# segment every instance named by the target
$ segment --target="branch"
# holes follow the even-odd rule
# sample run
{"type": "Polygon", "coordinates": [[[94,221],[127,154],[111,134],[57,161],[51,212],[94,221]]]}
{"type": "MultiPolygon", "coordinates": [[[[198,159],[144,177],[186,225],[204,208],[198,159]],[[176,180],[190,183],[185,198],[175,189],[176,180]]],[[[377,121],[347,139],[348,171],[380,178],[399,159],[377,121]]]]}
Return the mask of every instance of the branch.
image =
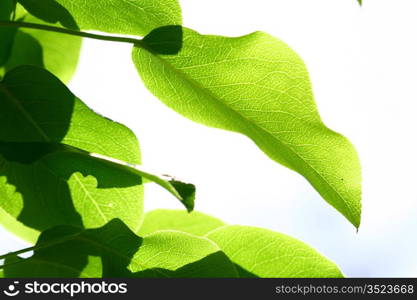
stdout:
{"type": "Polygon", "coordinates": [[[130,38],[126,37],[114,36],[109,36],[97,34],[87,33],[88,32],[79,31],[58,27],[41,24],[30,23],[24,22],[4,21],[0,21],[0,27],[8,27],[25,28],[41,30],[60,33],[65,34],[100,40],[127,43],[138,45],[142,43],[141,39],[130,38]]]}

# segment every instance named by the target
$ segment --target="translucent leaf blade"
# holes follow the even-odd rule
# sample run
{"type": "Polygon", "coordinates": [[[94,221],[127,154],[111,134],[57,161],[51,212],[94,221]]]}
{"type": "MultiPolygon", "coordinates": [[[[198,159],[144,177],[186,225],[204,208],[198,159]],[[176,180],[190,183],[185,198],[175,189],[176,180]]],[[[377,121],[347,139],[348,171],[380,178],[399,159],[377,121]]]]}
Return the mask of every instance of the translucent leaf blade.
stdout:
{"type": "Polygon", "coordinates": [[[133,60],[147,88],[168,106],[191,120],[213,127],[241,133],[252,139],[270,158],[303,175],[323,197],[328,202],[340,212],[357,228],[360,223],[361,201],[361,175],[359,159],[353,146],[345,137],[327,128],[321,120],[314,101],[309,76],[304,64],[297,54],[284,43],[267,34],[260,32],[237,38],[203,35],[184,28],[182,33],[178,34],[178,27],[172,26],[158,29],[145,38],[144,45],[137,45],[133,51],[133,60]],[[163,44],[170,45],[176,44],[177,54],[164,50],[163,44]],[[178,40],[171,40],[174,33],[178,40]]]}

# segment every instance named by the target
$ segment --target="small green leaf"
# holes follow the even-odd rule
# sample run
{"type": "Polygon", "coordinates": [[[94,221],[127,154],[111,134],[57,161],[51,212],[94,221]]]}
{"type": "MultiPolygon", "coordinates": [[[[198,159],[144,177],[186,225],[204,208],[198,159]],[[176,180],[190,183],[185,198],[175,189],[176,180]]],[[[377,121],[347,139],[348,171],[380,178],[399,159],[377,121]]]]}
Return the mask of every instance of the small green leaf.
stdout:
{"type": "Polygon", "coordinates": [[[185,28],[179,34],[180,26],[169,26],[156,30],[144,39],[144,44],[134,46],[133,60],[148,89],[170,107],[190,119],[203,124],[244,134],[253,140],[270,158],[303,175],[323,197],[328,202],[340,212],[356,227],[360,225],[361,202],[361,175],[359,159],[353,146],[345,137],[327,128],[321,120],[313,98],[309,76],[304,64],[297,54],[284,43],[265,33],[259,32],[236,38],[202,35],[185,28]]]}
{"type": "Polygon", "coordinates": [[[207,237],[216,243],[229,258],[236,264],[240,277],[286,278],[291,278],[296,277],[307,278],[324,277],[322,278],[343,277],[342,273],[334,263],[327,259],[310,247],[303,243],[295,239],[285,235],[264,229],[244,226],[223,226],[207,234],[207,237]]]}
{"type": "Polygon", "coordinates": [[[152,30],[159,27],[167,25],[180,25],[182,22],[180,5],[177,0],[120,0],[116,1],[110,0],[96,0],[92,1],[76,0],[18,0],[25,8],[29,12],[38,18],[50,23],[59,23],[63,26],[71,29],[92,30],[114,33],[144,36],[152,30]]]}
{"type": "Polygon", "coordinates": [[[362,4],[362,0],[358,0],[358,2],[361,6],[362,4]]]}
{"type": "MultiPolygon", "coordinates": [[[[135,232],[142,223],[143,213],[143,187],[139,177],[108,165],[76,157],[70,160],[64,157],[54,156],[43,158],[31,164],[26,164],[21,161],[8,159],[0,155],[0,220],[2,224],[17,235],[33,243],[40,232],[57,225],[65,224],[88,228],[102,226],[112,219],[117,217],[123,220],[135,232]]],[[[26,66],[17,68],[7,73],[0,85],[0,141],[7,143],[59,143],[133,164],[140,164],[140,153],[137,139],[128,128],[96,114],[71,93],[55,76],[45,70],[35,67],[26,66]]]]}
{"type": "Polygon", "coordinates": [[[145,219],[139,231],[140,236],[144,236],[151,233],[162,230],[174,230],[193,234],[199,236],[203,236],[209,232],[219,227],[224,226],[224,223],[218,219],[195,211],[191,213],[188,213],[184,211],[176,210],[172,210],[158,209],[145,214],[145,219]]]}
{"type": "Polygon", "coordinates": [[[215,244],[206,238],[173,231],[161,231],[142,238],[137,236],[118,220],[113,220],[101,228],[82,231],[71,227],[57,227],[43,233],[34,249],[34,255],[27,259],[22,259],[12,254],[7,256],[3,270],[5,277],[86,277],[90,278],[103,277],[218,277],[237,277],[236,268],[215,244]]]}

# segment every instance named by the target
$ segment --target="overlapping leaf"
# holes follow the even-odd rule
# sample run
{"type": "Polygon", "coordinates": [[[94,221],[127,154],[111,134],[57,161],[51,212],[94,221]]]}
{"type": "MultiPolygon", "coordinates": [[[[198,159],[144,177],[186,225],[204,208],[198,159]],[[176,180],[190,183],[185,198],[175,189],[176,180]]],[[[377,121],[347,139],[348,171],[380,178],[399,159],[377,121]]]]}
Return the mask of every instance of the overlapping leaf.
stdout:
{"type": "Polygon", "coordinates": [[[236,38],[202,35],[191,30],[175,26],[168,26],[154,31],[144,39],[143,44],[135,46],[133,53],[133,60],[148,89],[170,107],[190,119],[206,125],[241,133],[249,137],[272,159],[301,174],[311,183],[324,199],[339,211],[357,228],[360,224],[361,202],[361,176],[359,160],[355,149],[345,137],[327,128],[321,120],[315,104],[307,71],[300,57],[284,43],[267,34],[259,32],[236,38]]]}
{"type": "Polygon", "coordinates": [[[121,219],[136,232],[142,221],[143,207],[143,196],[142,183],[146,181],[156,182],[180,200],[190,212],[194,207],[195,187],[168,176],[156,175],[139,167],[140,160],[139,145],[134,135],[128,128],[104,118],[90,110],[50,73],[37,67],[20,67],[8,73],[0,85],[0,125],[2,129],[0,136],[0,209],[1,222],[12,231],[24,238],[34,241],[39,232],[57,225],[67,224],[90,228],[100,226],[116,217],[121,219]]]}
{"type": "MultiPolygon", "coordinates": [[[[52,74],[38,67],[21,67],[8,72],[0,83],[0,222],[19,236],[33,242],[41,234],[31,258],[23,259],[13,254],[7,255],[5,265],[0,268],[1,277],[343,277],[336,265],[302,242],[282,234],[254,227],[225,225],[222,221],[197,212],[189,213],[177,211],[160,210],[147,213],[143,226],[143,182],[156,182],[182,201],[190,212],[194,207],[195,187],[165,175],[156,175],[138,166],[140,157],[138,141],[130,130],[91,111],[52,74]]],[[[315,105],[307,72],[301,59],[281,41],[260,32],[237,38],[201,35],[177,25],[181,24],[181,12],[177,1],[124,0],[116,2],[108,0],[89,1],[71,0],[17,0],[33,15],[25,15],[25,21],[36,23],[46,22],[76,30],[95,30],[114,33],[148,36],[134,46],[133,59],[147,87],[166,104],[188,118],[206,125],[241,133],[252,139],[269,157],[306,177],[322,196],[357,227],[360,223],[360,167],[356,152],[347,139],[327,128],[321,120],[315,105]]],[[[65,81],[71,77],[78,59],[80,39],[49,32],[9,29],[0,29],[0,67],[7,71],[21,64],[44,66],[65,81]]],[[[0,2],[0,19],[9,20],[15,17],[13,1],[0,2]]]]}
{"type": "MultiPolygon", "coordinates": [[[[2,42],[0,46],[0,76],[9,70],[21,65],[33,65],[46,68],[63,81],[68,83],[76,69],[80,52],[82,38],[79,37],[61,34],[53,32],[19,28],[0,28],[0,39],[2,42]]],[[[10,20],[13,16],[18,21],[23,21],[33,23],[44,23],[44,22],[30,15],[18,4],[16,13],[13,12],[4,16],[0,15],[0,20],[10,20]]],[[[1,5],[14,2],[14,0],[3,0],[1,5]]]]}
{"type": "Polygon", "coordinates": [[[173,231],[163,231],[142,237],[137,236],[118,220],[113,220],[101,228],[82,231],[76,228],[68,227],[57,227],[42,234],[36,246],[34,255],[28,259],[24,259],[11,255],[5,260],[4,277],[86,277],[90,278],[101,277],[201,277],[236,277],[237,273],[234,266],[215,244],[206,238],[173,231]]]}
{"type": "MultiPolygon", "coordinates": [[[[40,232],[57,225],[66,224],[89,228],[101,226],[116,217],[122,219],[132,230],[136,230],[142,222],[143,204],[143,188],[140,178],[109,166],[78,157],[55,156],[47,162],[43,158],[29,162],[24,161],[26,154],[15,151],[11,157],[0,156],[0,221],[17,235],[33,242],[40,232]]],[[[138,141],[132,132],[124,126],[102,117],[89,109],[64,86],[59,80],[46,70],[29,66],[16,68],[8,73],[0,84],[0,141],[7,143],[18,143],[59,143],[81,149],[88,152],[100,154],[134,164],[140,164],[140,155],[138,141]]]]}
{"type": "Polygon", "coordinates": [[[132,35],[143,36],[156,28],[167,25],[180,25],[182,22],[181,13],[181,9],[177,0],[120,0],[116,1],[110,0],[96,0],[92,1],[76,0],[18,0],[30,13],[38,18],[50,23],[58,23],[65,27],[72,29],[87,30],[94,30],[106,32],[132,35]]]}
{"type": "Polygon", "coordinates": [[[335,264],[307,245],[286,235],[264,229],[245,226],[234,226],[226,225],[219,220],[198,212],[188,215],[181,211],[169,210],[156,210],[147,213],[140,232],[147,233],[163,230],[175,230],[187,232],[206,237],[216,243],[219,247],[232,261],[235,265],[240,277],[270,277],[274,278],[285,277],[343,277],[342,273],[335,264]]]}
{"type": "MultiPolygon", "coordinates": [[[[184,229],[197,228],[202,218],[213,219],[200,213],[198,218],[191,219],[184,215],[178,217],[183,220],[173,222],[173,230],[157,230],[149,234],[138,237],[119,220],[112,220],[102,228],[86,230],[65,226],[57,227],[43,233],[34,248],[35,252],[31,258],[23,259],[11,254],[2,257],[6,258],[2,276],[7,277],[173,277],[187,278],[196,277],[262,277],[267,278],[314,277],[344,277],[337,266],[310,247],[291,237],[264,229],[244,226],[221,226],[202,237],[178,231],[178,224],[183,224],[184,229]]],[[[151,215],[150,220],[167,224],[165,219],[173,216],[173,211],[158,211],[158,214],[151,215]]]]}

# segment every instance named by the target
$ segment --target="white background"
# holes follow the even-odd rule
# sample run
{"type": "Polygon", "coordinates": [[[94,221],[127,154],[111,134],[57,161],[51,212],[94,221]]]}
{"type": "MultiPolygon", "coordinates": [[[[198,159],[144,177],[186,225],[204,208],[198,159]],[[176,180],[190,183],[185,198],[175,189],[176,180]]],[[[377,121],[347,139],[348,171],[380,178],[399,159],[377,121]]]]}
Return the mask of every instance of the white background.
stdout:
{"type": "MultiPolygon", "coordinates": [[[[85,40],[78,71],[70,86],[73,92],[97,112],[123,123],[133,129],[141,142],[144,164],[153,168],[193,182],[199,188],[196,209],[221,218],[227,222],[265,227],[294,236],[308,243],[339,264],[347,276],[367,277],[417,276],[417,179],[415,175],[417,147],[417,89],[417,0],[365,0],[362,8],[353,0],[182,0],[184,24],[202,33],[238,36],[257,30],[263,30],[285,41],[303,57],[310,71],[317,103],[323,119],[329,127],[346,135],[357,147],[363,165],[363,209],[362,224],[358,233],[341,215],[323,201],[302,177],[270,160],[248,139],[243,136],[195,124],[167,108],[144,88],[131,62],[129,45],[89,40],[85,40]]],[[[183,208],[167,192],[150,184],[146,191],[146,208],[183,208]]],[[[19,248],[25,245],[0,229],[0,253],[19,248]]]]}

